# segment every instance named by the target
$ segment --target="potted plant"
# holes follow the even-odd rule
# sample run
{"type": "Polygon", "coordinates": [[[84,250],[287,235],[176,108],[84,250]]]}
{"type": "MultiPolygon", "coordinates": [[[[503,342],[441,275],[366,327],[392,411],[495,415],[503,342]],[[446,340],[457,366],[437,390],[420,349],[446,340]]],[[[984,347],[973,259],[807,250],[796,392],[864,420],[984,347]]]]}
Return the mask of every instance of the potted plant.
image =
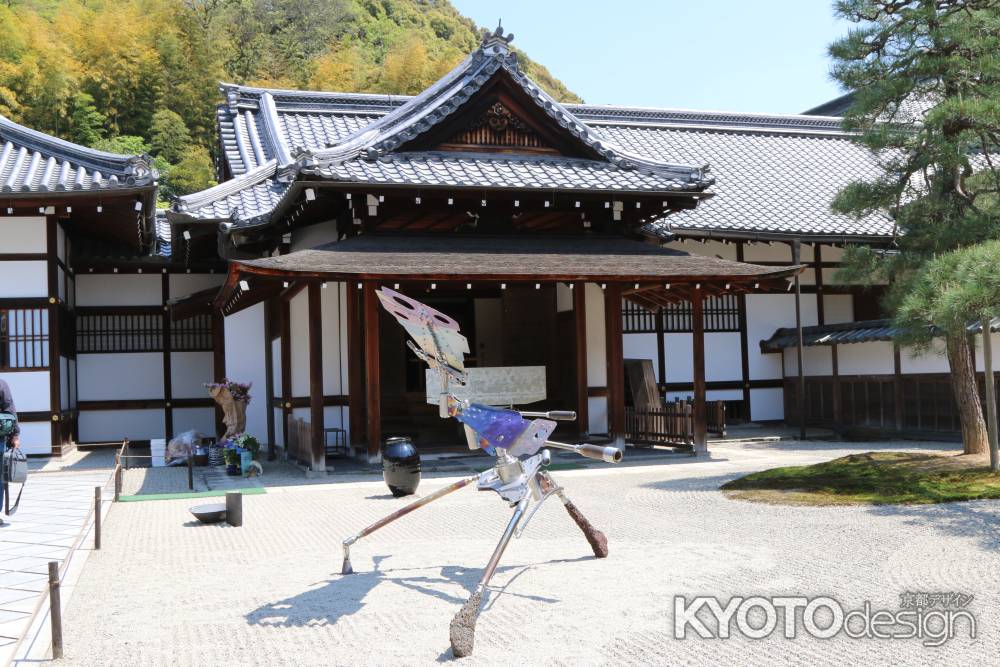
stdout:
{"type": "Polygon", "coordinates": [[[227,440],[223,442],[223,457],[226,464],[226,472],[230,475],[237,476],[241,474],[240,469],[240,449],[233,440],[227,440]]]}
{"type": "Polygon", "coordinates": [[[241,433],[232,440],[240,450],[240,470],[241,474],[246,474],[249,470],[251,462],[257,459],[260,448],[260,443],[253,435],[246,433],[241,433]]]}

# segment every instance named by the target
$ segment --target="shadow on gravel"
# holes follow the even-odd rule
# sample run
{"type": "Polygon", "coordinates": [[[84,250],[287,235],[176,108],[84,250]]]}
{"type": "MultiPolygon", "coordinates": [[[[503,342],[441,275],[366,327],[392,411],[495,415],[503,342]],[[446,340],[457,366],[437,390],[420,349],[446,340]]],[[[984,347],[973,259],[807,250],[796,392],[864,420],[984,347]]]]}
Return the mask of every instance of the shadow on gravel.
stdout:
{"type": "Polygon", "coordinates": [[[882,517],[901,517],[910,525],[932,528],[948,536],[973,539],[984,549],[994,551],[1000,549],[1000,502],[992,499],[982,501],[964,501],[925,505],[879,505],[868,508],[871,514],[882,517]]]}
{"type": "MultiPolygon", "coordinates": [[[[297,627],[321,624],[334,624],[343,617],[352,615],[365,606],[365,597],[376,587],[383,584],[394,584],[419,593],[441,599],[460,607],[475,588],[481,574],[481,569],[454,565],[424,568],[379,569],[379,564],[388,556],[376,556],[374,571],[358,571],[350,575],[339,575],[317,587],[278,602],[268,603],[245,615],[248,624],[275,627],[297,627]],[[407,572],[414,573],[401,576],[391,576],[407,572]]],[[[506,589],[519,576],[535,566],[593,560],[593,555],[571,559],[558,559],[524,565],[499,566],[496,573],[517,571],[502,587],[491,586],[483,606],[484,610],[489,609],[503,594],[548,604],[559,602],[557,598],[511,593],[506,589]]]]}

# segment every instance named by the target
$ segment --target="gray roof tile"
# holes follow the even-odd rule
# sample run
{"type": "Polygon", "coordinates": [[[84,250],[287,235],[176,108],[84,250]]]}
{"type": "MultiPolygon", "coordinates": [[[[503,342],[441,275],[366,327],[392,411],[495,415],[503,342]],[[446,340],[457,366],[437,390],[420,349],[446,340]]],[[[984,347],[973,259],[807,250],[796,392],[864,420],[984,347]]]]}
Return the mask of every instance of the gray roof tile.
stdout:
{"type": "Polygon", "coordinates": [[[157,174],[151,166],[151,160],[145,156],[127,156],[108,153],[84,147],[32,130],[0,116],[0,193],[8,195],[149,188],[154,187],[157,174]]]}

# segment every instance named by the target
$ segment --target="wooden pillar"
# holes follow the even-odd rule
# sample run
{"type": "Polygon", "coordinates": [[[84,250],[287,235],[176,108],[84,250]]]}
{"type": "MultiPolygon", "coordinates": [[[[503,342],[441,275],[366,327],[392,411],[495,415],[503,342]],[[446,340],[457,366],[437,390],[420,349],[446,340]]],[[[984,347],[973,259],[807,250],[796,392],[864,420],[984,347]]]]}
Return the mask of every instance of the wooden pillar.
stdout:
{"type": "MultiPolygon", "coordinates": [[[[806,436],[806,417],[805,394],[803,359],[803,338],[801,312],[801,291],[800,274],[796,274],[794,279],[795,297],[795,312],[797,339],[797,361],[798,379],[796,395],[797,407],[799,414],[799,437],[804,440],[806,436]]],[[[801,242],[797,239],[792,242],[792,262],[796,265],[800,263],[801,249],[801,242]]]]}
{"type": "Polygon", "coordinates": [[[901,369],[901,353],[900,346],[894,342],[893,347],[894,377],[893,379],[894,401],[894,417],[896,431],[903,430],[903,391],[901,369]]]}
{"type": "Polygon", "coordinates": [[[579,282],[574,284],[573,297],[574,318],[576,347],[576,367],[577,385],[576,389],[577,419],[578,432],[581,437],[586,437],[589,433],[589,408],[588,385],[587,348],[586,317],[586,283],[579,282]]]}
{"type": "Polygon", "coordinates": [[[47,216],[46,221],[46,231],[48,264],[47,268],[48,318],[48,347],[51,427],[50,431],[52,455],[61,456],[63,440],[61,397],[62,399],[61,382],[61,339],[62,327],[60,321],[60,302],[58,288],[58,259],[57,221],[54,216],[47,216]]]}
{"type": "Polygon", "coordinates": [[[282,431],[286,454],[288,453],[289,441],[289,428],[288,419],[292,413],[291,406],[291,342],[290,319],[290,300],[282,298],[280,302],[280,319],[281,335],[280,349],[281,367],[282,431]]]}
{"type": "Polygon", "coordinates": [[[161,283],[162,321],[162,363],[165,435],[168,440],[174,436],[172,401],[172,355],[171,320],[167,304],[170,297],[169,290],[169,277],[168,273],[163,273],[161,283]]]}
{"type": "Polygon", "coordinates": [[[310,282],[307,288],[309,329],[309,339],[308,343],[309,359],[310,394],[309,398],[311,430],[312,468],[315,471],[325,471],[324,429],[322,339],[322,319],[321,286],[318,282],[310,282]]]}
{"type": "MultiPolygon", "coordinates": [[[[225,320],[221,311],[213,311],[212,316],[213,377],[213,381],[218,382],[226,378],[225,347],[225,320]]],[[[215,405],[217,434],[221,436],[225,432],[226,428],[223,422],[223,414],[221,406],[215,405]]]]}
{"type": "Polygon", "coordinates": [[[704,298],[702,290],[696,288],[691,290],[693,377],[693,409],[694,453],[707,453],[707,420],[706,397],[704,324],[704,298]]]}
{"type": "Polygon", "coordinates": [[[840,425],[843,423],[842,418],[842,393],[839,372],[839,346],[835,344],[831,346],[831,356],[833,379],[833,395],[832,399],[833,413],[833,419],[836,425],[840,425]]]}
{"type": "Polygon", "coordinates": [[[277,306],[274,300],[269,299],[264,302],[264,336],[265,340],[264,347],[266,407],[266,423],[268,447],[268,460],[275,460],[277,456],[276,451],[276,433],[274,413],[275,409],[275,392],[273,370],[272,340],[274,336],[273,327],[274,314],[277,306]]]}
{"type": "Polygon", "coordinates": [[[665,330],[664,319],[665,315],[663,307],[659,307],[654,313],[655,321],[655,333],[657,341],[657,375],[658,379],[657,392],[662,399],[665,394],[663,390],[666,383],[665,339],[665,330]]]}
{"type": "Polygon", "coordinates": [[[363,435],[366,429],[363,417],[366,398],[363,373],[362,326],[361,300],[359,297],[361,293],[355,282],[350,282],[345,285],[346,299],[347,354],[348,370],[348,411],[350,442],[351,446],[360,445],[364,439],[363,435]]]}
{"type": "MultiPolygon", "coordinates": [[[[737,296],[738,304],[738,322],[740,338],[742,394],[744,420],[748,422],[752,421],[749,361],[749,343],[747,317],[747,307],[746,294],[741,293],[737,296]]],[[[737,261],[744,262],[744,242],[737,242],[737,261]]]]}
{"type": "Polygon", "coordinates": [[[366,405],[366,427],[368,456],[371,460],[379,455],[381,442],[381,397],[380,366],[380,333],[379,329],[380,307],[376,292],[378,284],[372,281],[366,281],[363,285],[365,367],[366,405]]]}
{"type": "Polygon", "coordinates": [[[624,445],[625,429],[624,364],[623,354],[622,311],[622,286],[618,283],[608,283],[605,289],[605,331],[609,434],[617,445],[624,445]]]}

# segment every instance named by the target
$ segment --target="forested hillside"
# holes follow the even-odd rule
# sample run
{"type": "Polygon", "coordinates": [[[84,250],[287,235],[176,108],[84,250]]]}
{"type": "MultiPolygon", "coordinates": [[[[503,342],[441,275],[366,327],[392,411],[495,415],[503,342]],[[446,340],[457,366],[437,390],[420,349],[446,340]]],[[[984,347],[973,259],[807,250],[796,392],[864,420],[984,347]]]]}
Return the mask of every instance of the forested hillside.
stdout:
{"type": "MultiPolygon", "coordinates": [[[[219,102],[218,81],[265,86],[365,92],[416,93],[443,74],[480,43],[476,25],[458,12],[445,0],[0,0],[0,113],[30,127],[84,144],[118,152],[149,152],[156,157],[166,195],[188,193],[211,184],[214,143],[214,106],[219,102]]],[[[561,101],[580,101],[543,67],[520,55],[528,74],[561,101]]]]}

